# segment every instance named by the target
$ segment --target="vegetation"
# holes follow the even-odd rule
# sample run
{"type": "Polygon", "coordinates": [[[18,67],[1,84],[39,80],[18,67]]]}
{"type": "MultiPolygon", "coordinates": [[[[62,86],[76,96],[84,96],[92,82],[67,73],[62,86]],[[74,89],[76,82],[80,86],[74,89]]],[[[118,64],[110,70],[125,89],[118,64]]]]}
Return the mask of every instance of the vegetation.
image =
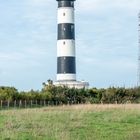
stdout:
{"type": "Polygon", "coordinates": [[[0,87],[0,101],[6,101],[13,102],[16,100],[20,100],[24,101],[24,100],[28,101],[33,100],[38,102],[42,100],[46,101],[47,102],[53,102],[53,103],[58,105],[61,104],[70,104],[89,103],[134,103],[140,103],[140,87],[130,88],[119,87],[115,88],[116,87],[112,87],[105,89],[99,89],[95,88],[87,89],[79,89],[63,87],[57,87],[53,85],[51,81],[50,80],[48,85],[47,86],[44,82],[43,86],[44,86],[41,91],[37,91],[31,90],[27,92],[21,91],[23,92],[19,92],[16,88],[12,87],[0,87]]]}
{"type": "Polygon", "coordinates": [[[68,106],[50,107],[35,109],[6,110],[0,111],[0,139],[3,140],[61,140],[140,140],[140,104],[134,105],[136,104],[130,105],[126,104],[122,105],[118,105],[114,104],[106,105],[101,104],[99,105],[93,105],[76,105],[68,106]]]}

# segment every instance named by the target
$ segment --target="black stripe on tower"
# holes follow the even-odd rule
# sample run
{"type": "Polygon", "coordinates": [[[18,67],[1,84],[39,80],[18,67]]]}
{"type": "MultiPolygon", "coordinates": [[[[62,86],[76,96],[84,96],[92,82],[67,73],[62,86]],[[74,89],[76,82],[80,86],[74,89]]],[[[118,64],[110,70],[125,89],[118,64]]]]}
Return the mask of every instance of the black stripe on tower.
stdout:
{"type": "Polygon", "coordinates": [[[74,41],[75,37],[75,33],[74,24],[70,23],[61,23],[63,24],[58,24],[58,39],[57,37],[58,40],[65,39],[73,39],[74,41]]]}
{"type": "Polygon", "coordinates": [[[76,57],[58,57],[57,60],[57,74],[67,74],[65,73],[75,74],[76,73],[75,58],[76,57]]]}
{"type": "Polygon", "coordinates": [[[58,4],[58,8],[61,7],[74,7],[74,2],[72,1],[59,1],[58,4]]]}

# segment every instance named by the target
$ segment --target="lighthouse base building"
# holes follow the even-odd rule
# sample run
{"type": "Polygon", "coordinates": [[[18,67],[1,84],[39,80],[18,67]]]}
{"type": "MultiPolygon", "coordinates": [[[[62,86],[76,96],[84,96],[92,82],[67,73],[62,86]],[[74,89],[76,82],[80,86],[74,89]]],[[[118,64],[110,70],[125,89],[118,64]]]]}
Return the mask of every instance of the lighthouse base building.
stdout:
{"type": "Polygon", "coordinates": [[[58,86],[65,86],[69,88],[75,88],[80,89],[85,88],[86,90],[89,86],[89,83],[84,81],[57,81],[53,83],[55,84],[53,85],[58,86]]]}
{"type": "Polygon", "coordinates": [[[75,46],[75,33],[74,14],[74,1],[76,0],[57,0],[58,2],[57,22],[57,62],[57,80],[54,84],[54,85],[59,86],[66,86],[72,88],[86,88],[89,86],[88,82],[82,81],[77,81],[76,78],[76,65],[75,46]]]}

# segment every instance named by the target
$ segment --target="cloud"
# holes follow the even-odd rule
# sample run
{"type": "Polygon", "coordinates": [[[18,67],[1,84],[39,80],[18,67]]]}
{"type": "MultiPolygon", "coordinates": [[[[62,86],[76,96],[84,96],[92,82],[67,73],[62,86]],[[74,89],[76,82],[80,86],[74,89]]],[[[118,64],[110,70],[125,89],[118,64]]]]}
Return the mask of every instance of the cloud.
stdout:
{"type": "Polygon", "coordinates": [[[136,11],[134,10],[139,9],[140,1],[136,0],[131,1],[129,0],[112,0],[114,1],[110,0],[88,0],[84,1],[78,1],[76,2],[77,4],[78,11],[85,12],[91,13],[89,12],[103,11],[107,10],[109,11],[111,9],[118,8],[116,9],[121,9],[129,11],[136,11]]]}

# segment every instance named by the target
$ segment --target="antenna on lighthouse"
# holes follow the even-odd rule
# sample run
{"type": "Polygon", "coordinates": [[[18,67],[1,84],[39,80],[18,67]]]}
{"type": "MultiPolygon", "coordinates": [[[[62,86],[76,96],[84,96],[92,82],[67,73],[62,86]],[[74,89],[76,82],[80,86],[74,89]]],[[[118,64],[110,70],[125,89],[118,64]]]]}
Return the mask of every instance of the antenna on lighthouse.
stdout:
{"type": "Polygon", "coordinates": [[[140,87],[140,13],[139,11],[138,18],[138,33],[139,35],[138,38],[139,36],[138,41],[138,79],[137,86],[140,87]]]}

